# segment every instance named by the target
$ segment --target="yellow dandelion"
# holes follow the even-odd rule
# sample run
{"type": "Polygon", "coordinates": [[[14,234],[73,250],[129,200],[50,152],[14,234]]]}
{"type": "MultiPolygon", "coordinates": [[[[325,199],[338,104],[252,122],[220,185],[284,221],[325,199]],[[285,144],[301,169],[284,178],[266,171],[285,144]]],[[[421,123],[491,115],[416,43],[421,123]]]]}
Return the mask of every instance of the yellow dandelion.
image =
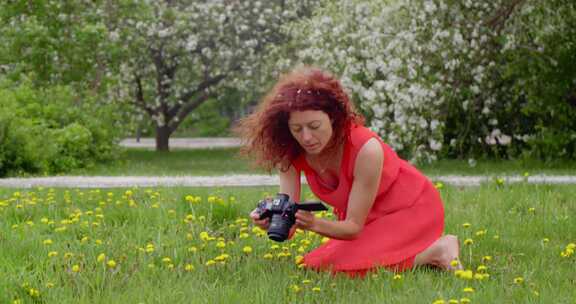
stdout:
{"type": "Polygon", "coordinates": [[[47,239],[43,241],[43,244],[46,245],[52,245],[53,243],[54,242],[50,239],[47,239]]]}
{"type": "Polygon", "coordinates": [[[529,209],[528,207],[528,212],[533,213],[535,213],[535,208],[534,207],[530,207],[529,209]]]}
{"type": "Polygon", "coordinates": [[[198,249],[196,248],[198,247],[192,246],[188,248],[188,252],[195,253],[196,253],[198,249]]]}
{"type": "Polygon", "coordinates": [[[98,255],[97,258],[97,262],[102,262],[106,259],[106,255],[103,253],[102,253],[98,255]]]}
{"type": "Polygon", "coordinates": [[[117,265],[115,261],[114,260],[110,260],[107,262],[107,266],[110,268],[115,268],[117,265]]]}
{"type": "Polygon", "coordinates": [[[309,279],[304,279],[303,281],[302,279],[302,284],[306,285],[311,283],[313,282],[309,279]]]}
{"type": "Polygon", "coordinates": [[[455,259],[451,261],[450,264],[453,268],[455,268],[460,264],[458,260],[456,259],[455,259]]]}
{"type": "Polygon", "coordinates": [[[253,250],[252,247],[248,246],[246,246],[242,248],[243,252],[247,254],[252,253],[253,250]]]}
{"type": "Polygon", "coordinates": [[[39,297],[40,295],[40,294],[39,290],[32,288],[31,287],[28,291],[28,293],[30,296],[36,298],[34,297],[39,297]]]}
{"type": "Polygon", "coordinates": [[[211,237],[209,235],[206,231],[202,231],[200,234],[200,236],[201,240],[206,241],[211,237]]]}
{"type": "Polygon", "coordinates": [[[460,299],[460,304],[467,304],[471,303],[471,300],[468,298],[464,298],[466,297],[460,299]]]}
{"type": "Polygon", "coordinates": [[[492,256],[484,256],[482,259],[483,262],[488,262],[492,261],[492,256]]]}
{"type": "Polygon", "coordinates": [[[155,248],[153,244],[147,244],[145,251],[148,253],[151,253],[155,251],[155,248]]]}
{"type": "Polygon", "coordinates": [[[472,245],[474,243],[472,239],[469,238],[464,240],[464,245],[472,245]]]}
{"type": "Polygon", "coordinates": [[[211,266],[217,263],[215,262],[217,261],[212,260],[208,260],[205,264],[207,266],[211,266]]]}
{"type": "Polygon", "coordinates": [[[313,287],[312,290],[314,292],[320,292],[321,290],[321,288],[319,287],[313,287]]]}
{"type": "Polygon", "coordinates": [[[296,265],[298,265],[302,263],[304,259],[305,258],[301,255],[297,255],[294,260],[296,265]]]}
{"type": "Polygon", "coordinates": [[[481,230],[480,230],[476,232],[476,236],[482,236],[486,234],[487,232],[487,230],[485,229],[481,230]]]}
{"type": "Polygon", "coordinates": [[[301,291],[302,289],[297,285],[294,284],[290,286],[290,288],[293,292],[297,293],[301,291]]]}
{"type": "Polygon", "coordinates": [[[522,277],[518,277],[514,278],[514,283],[517,284],[522,284],[524,282],[524,278],[522,277]]]}
{"type": "Polygon", "coordinates": [[[476,271],[479,272],[485,272],[487,269],[488,268],[484,265],[480,265],[478,266],[476,271]]]}
{"type": "Polygon", "coordinates": [[[442,299],[438,299],[434,301],[433,300],[432,304],[445,304],[445,301],[442,299]]]}
{"type": "Polygon", "coordinates": [[[470,270],[456,270],[454,274],[458,277],[462,279],[470,280],[473,279],[473,272],[470,270]]]}
{"type": "Polygon", "coordinates": [[[194,266],[191,264],[186,264],[184,268],[186,270],[184,271],[190,272],[194,270],[194,266]]]}
{"type": "Polygon", "coordinates": [[[263,258],[266,259],[272,259],[274,257],[273,254],[269,253],[265,253],[267,254],[264,254],[263,258]]]}
{"type": "Polygon", "coordinates": [[[393,280],[401,280],[402,279],[402,275],[398,274],[396,274],[393,276],[393,280]]]}
{"type": "Polygon", "coordinates": [[[457,304],[460,302],[456,299],[450,299],[448,302],[448,304],[457,304]]]}
{"type": "Polygon", "coordinates": [[[471,227],[471,224],[467,222],[462,224],[463,228],[467,228],[471,227]]]}
{"type": "Polygon", "coordinates": [[[48,257],[54,257],[58,255],[58,252],[56,251],[51,251],[48,253],[48,257]]]}
{"type": "Polygon", "coordinates": [[[78,265],[73,265],[72,268],[72,272],[78,273],[79,271],[80,273],[80,266],[78,265]]]}
{"type": "Polygon", "coordinates": [[[217,248],[224,248],[226,247],[226,243],[223,241],[218,241],[216,245],[217,248]]]}
{"type": "Polygon", "coordinates": [[[230,257],[228,254],[222,254],[214,258],[215,261],[224,261],[230,257]]]}
{"type": "Polygon", "coordinates": [[[171,261],[172,261],[170,257],[164,257],[162,260],[163,263],[171,263],[171,261]]]}
{"type": "Polygon", "coordinates": [[[476,291],[471,287],[465,287],[463,290],[464,293],[473,293],[476,291]]]}

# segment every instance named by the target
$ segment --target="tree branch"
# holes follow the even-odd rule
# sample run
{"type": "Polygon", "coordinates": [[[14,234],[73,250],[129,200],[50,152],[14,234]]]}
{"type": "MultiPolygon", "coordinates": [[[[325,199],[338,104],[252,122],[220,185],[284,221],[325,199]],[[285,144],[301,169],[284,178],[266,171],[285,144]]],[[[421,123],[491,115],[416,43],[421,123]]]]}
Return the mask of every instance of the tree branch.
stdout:
{"type": "Polygon", "coordinates": [[[496,15],[486,22],[486,26],[497,32],[499,32],[516,8],[524,4],[525,0],[512,0],[509,6],[505,6],[496,12],[496,15]]]}
{"type": "Polygon", "coordinates": [[[177,118],[170,120],[168,126],[171,133],[175,131],[181,123],[186,117],[186,116],[200,105],[210,97],[210,95],[204,94],[203,94],[194,100],[185,104],[175,116],[177,118]]]}
{"type": "Polygon", "coordinates": [[[136,98],[133,102],[135,105],[145,110],[151,117],[155,115],[155,110],[146,104],[144,97],[143,89],[141,79],[136,73],[134,76],[135,77],[136,91],[136,98]]]}
{"type": "Polygon", "coordinates": [[[185,93],[180,99],[184,104],[177,104],[172,107],[167,113],[169,117],[173,117],[179,113],[182,107],[186,107],[192,97],[202,92],[206,89],[212,86],[217,84],[228,76],[227,74],[221,74],[215,77],[207,79],[201,83],[192,91],[185,93]]]}

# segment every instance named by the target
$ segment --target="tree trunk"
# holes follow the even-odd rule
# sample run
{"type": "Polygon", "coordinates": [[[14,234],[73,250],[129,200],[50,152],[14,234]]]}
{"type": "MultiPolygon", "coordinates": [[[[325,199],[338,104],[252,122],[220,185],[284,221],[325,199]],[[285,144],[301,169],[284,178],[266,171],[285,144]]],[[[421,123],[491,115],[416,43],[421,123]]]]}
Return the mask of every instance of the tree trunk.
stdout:
{"type": "Polygon", "coordinates": [[[169,126],[165,125],[163,126],[157,126],[156,129],[156,151],[163,151],[168,152],[169,150],[169,138],[171,134],[169,126]]]}

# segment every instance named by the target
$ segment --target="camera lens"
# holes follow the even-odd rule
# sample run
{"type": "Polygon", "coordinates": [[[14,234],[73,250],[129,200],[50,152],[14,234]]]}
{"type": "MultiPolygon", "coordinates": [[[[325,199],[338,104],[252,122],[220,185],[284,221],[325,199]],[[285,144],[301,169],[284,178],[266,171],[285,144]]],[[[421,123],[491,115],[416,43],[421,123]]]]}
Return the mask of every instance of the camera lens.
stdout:
{"type": "Polygon", "coordinates": [[[275,214],[271,216],[270,225],[268,231],[268,237],[273,240],[278,242],[282,242],[288,238],[289,230],[293,224],[288,217],[285,217],[280,214],[275,214]]]}

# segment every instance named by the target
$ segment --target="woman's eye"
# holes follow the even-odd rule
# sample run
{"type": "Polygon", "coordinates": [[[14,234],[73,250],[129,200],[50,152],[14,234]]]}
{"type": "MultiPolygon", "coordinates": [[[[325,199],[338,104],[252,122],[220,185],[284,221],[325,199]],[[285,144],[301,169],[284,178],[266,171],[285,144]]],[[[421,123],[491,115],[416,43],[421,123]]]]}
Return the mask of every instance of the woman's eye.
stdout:
{"type": "Polygon", "coordinates": [[[301,131],[303,129],[301,128],[292,128],[292,132],[297,133],[301,131]]]}

